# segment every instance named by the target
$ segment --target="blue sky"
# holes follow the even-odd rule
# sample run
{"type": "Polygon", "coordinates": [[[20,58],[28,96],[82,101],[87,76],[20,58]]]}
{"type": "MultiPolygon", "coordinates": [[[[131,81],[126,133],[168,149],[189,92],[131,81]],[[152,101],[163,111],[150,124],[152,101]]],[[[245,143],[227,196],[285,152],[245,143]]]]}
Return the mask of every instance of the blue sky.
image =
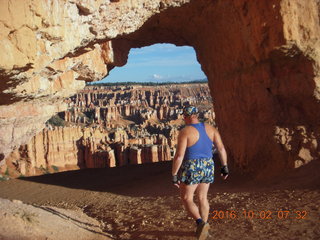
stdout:
{"type": "Polygon", "coordinates": [[[198,63],[194,49],[186,46],[178,47],[172,44],[156,44],[147,47],[131,49],[129,55],[127,64],[122,67],[116,67],[110,71],[109,75],[100,82],[125,82],[129,81],[142,82],[162,82],[171,81],[173,82],[197,80],[206,78],[205,74],[202,72],[200,64],[198,63]]]}

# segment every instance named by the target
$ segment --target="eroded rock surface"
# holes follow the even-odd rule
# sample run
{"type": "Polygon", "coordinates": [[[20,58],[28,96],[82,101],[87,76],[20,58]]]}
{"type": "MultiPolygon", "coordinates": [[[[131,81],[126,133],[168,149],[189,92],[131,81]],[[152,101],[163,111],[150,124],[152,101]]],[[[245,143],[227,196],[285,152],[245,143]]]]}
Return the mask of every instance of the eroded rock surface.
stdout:
{"type": "Polygon", "coordinates": [[[5,133],[0,138],[1,161],[16,147],[27,142],[38,132],[44,128],[44,122],[57,112],[63,110],[63,98],[71,96],[84,87],[86,81],[96,81],[103,78],[113,66],[120,66],[125,64],[129,48],[119,47],[119,51],[114,49],[111,40],[118,36],[132,32],[139,28],[149,17],[169,7],[183,5],[187,0],[163,1],[111,1],[107,0],[91,1],[32,1],[6,0],[1,2],[0,15],[0,75],[1,79],[0,96],[0,131],[5,133]],[[37,109],[31,113],[22,110],[27,106],[37,109]],[[25,126],[19,131],[13,132],[22,125],[25,126]]]}
{"type": "MultiPolygon", "coordinates": [[[[204,71],[208,78],[213,98],[216,103],[215,110],[217,121],[231,160],[238,167],[249,170],[260,170],[261,175],[275,173],[282,169],[293,166],[297,159],[319,159],[319,149],[284,150],[275,136],[276,128],[288,129],[289,134],[301,127],[307,129],[318,144],[320,113],[319,104],[320,94],[319,65],[320,60],[319,45],[319,4],[317,0],[304,1],[296,0],[241,0],[237,1],[225,0],[189,0],[88,1],[7,1],[1,1],[0,16],[0,39],[1,53],[0,64],[1,86],[1,129],[0,150],[2,159],[10,153],[12,149],[24,143],[43,127],[42,123],[61,107],[62,97],[73,94],[84,85],[84,81],[101,79],[114,66],[125,65],[129,48],[147,46],[154,43],[170,43],[193,46],[204,71]],[[27,104],[38,109],[33,115],[25,111],[19,111],[27,104]],[[18,134],[13,131],[21,125],[25,125],[18,134]],[[46,109],[44,115],[39,109],[46,109]],[[39,107],[39,101],[44,106],[39,107]]],[[[292,134],[293,142],[302,142],[302,134],[292,134]]]]}
{"type": "Polygon", "coordinates": [[[200,110],[199,117],[209,123],[214,123],[213,107],[212,101],[207,83],[197,84],[183,84],[147,87],[149,86],[88,86],[77,94],[66,100],[68,107],[67,111],[61,112],[49,120],[45,129],[32,138],[28,144],[22,145],[11,153],[0,168],[1,178],[38,175],[82,168],[100,168],[122,166],[130,164],[136,164],[151,163],[171,160],[175,151],[178,135],[178,130],[183,124],[182,115],[183,105],[190,104],[197,106],[200,110]]]}

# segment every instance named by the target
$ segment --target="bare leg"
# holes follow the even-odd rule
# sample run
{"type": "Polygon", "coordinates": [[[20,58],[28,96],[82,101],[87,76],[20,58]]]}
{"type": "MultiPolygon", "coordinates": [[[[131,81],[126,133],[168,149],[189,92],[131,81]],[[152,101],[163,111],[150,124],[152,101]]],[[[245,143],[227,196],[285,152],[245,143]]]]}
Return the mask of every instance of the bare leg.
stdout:
{"type": "Polygon", "coordinates": [[[197,190],[197,194],[199,201],[199,206],[201,218],[203,219],[203,221],[207,222],[209,213],[209,203],[207,197],[208,190],[210,185],[210,183],[200,183],[198,186],[197,190]]]}
{"type": "Polygon", "coordinates": [[[194,218],[195,220],[201,218],[200,214],[199,209],[193,200],[195,190],[197,189],[198,185],[199,184],[187,185],[181,182],[180,187],[180,192],[181,198],[185,207],[186,211],[188,212],[190,216],[194,218]]]}

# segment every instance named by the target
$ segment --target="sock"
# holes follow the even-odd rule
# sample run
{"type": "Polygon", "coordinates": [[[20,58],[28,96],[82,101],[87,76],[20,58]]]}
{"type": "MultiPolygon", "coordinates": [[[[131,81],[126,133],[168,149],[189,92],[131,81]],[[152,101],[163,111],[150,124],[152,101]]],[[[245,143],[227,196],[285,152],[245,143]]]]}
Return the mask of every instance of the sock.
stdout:
{"type": "Polygon", "coordinates": [[[203,222],[202,218],[200,218],[196,220],[196,224],[198,225],[203,222]]]}

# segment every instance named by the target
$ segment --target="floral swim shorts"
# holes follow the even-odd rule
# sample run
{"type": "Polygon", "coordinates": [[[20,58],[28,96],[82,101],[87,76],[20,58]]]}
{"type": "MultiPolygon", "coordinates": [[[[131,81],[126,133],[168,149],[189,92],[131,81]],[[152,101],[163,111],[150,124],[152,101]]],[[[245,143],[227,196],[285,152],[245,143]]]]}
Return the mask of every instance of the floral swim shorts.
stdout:
{"type": "Polygon", "coordinates": [[[202,159],[198,159],[184,160],[181,167],[181,171],[180,178],[181,182],[182,182],[188,185],[192,184],[207,183],[213,183],[214,179],[214,160],[211,158],[200,158],[202,159]]]}

